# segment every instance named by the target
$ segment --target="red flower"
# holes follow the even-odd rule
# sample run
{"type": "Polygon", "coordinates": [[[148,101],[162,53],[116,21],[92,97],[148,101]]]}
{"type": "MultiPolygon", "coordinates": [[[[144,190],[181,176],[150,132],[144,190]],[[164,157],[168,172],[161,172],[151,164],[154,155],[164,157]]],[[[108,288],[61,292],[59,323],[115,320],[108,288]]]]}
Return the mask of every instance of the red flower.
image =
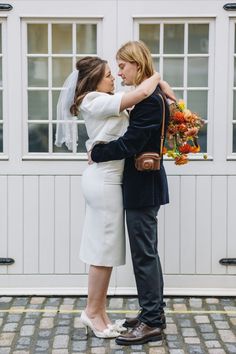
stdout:
{"type": "Polygon", "coordinates": [[[172,117],[175,122],[179,123],[183,123],[185,122],[184,113],[179,111],[176,111],[173,116],[174,117],[172,117]]]}
{"type": "Polygon", "coordinates": [[[179,146],[179,150],[182,154],[186,154],[193,151],[190,150],[192,149],[191,145],[190,145],[186,143],[181,146],[179,146]]]}

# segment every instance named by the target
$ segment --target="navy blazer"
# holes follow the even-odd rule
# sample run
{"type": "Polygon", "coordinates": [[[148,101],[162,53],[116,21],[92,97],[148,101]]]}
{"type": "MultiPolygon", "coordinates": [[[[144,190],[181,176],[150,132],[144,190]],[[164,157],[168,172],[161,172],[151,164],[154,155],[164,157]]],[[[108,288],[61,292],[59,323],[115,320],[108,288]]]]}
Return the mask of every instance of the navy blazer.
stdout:
{"type": "MultiPolygon", "coordinates": [[[[137,171],[134,165],[134,156],[139,153],[144,152],[160,152],[160,140],[162,121],[163,104],[161,97],[157,94],[162,91],[157,87],[153,94],[136,105],[130,114],[130,124],[125,134],[117,140],[104,144],[99,144],[95,145],[90,156],[94,162],[103,162],[113,160],[127,159],[125,161],[123,180],[123,196],[124,208],[142,208],[162,205],[168,203],[169,199],[167,179],[162,160],[160,171],[143,172],[137,171]]],[[[168,123],[169,115],[169,107],[165,100],[165,109],[166,113],[165,120],[165,132],[168,123]]]]}

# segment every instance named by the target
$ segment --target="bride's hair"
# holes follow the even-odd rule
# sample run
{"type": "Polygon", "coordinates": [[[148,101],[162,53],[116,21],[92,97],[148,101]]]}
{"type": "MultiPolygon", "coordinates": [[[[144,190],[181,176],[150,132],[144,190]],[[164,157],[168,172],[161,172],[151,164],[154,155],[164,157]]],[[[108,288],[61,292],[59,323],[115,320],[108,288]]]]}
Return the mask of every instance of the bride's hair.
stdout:
{"type": "Polygon", "coordinates": [[[141,41],[130,41],[121,46],[116,55],[116,59],[126,61],[124,62],[136,63],[138,68],[137,73],[134,84],[139,85],[144,79],[149,77],[153,75],[154,73],[153,61],[152,60],[151,54],[147,46],[141,41]]]}
{"type": "Polygon", "coordinates": [[[70,108],[71,115],[78,115],[79,107],[83,99],[86,95],[88,93],[96,90],[99,83],[103,78],[105,74],[105,67],[108,62],[98,57],[85,56],[76,63],[76,68],[79,72],[75,91],[74,102],[70,108]]]}

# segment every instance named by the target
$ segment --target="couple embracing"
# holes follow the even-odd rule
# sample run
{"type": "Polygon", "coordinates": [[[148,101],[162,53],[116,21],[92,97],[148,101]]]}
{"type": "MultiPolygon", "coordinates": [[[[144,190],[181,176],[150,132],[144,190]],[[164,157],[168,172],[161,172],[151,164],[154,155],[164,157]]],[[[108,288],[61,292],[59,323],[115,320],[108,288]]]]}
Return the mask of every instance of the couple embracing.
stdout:
{"type": "MultiPolygon", "coordinates": [[[[81,320],[86,327],[90,327],[96,336],[102,338],[116,338],[116,343],[122,345],[132,345],[161,340],[163,331],[166,325],[164,311],[162,270],[158,253],[157,216],[160,206],[169,202],[167,179],[162,159],[159,170],[140,172],[135,167],[135,156],[140,153],[151,151],[160,153],[160,144],[163,113],[165,111],[165,128],[167,127],[169,114],[167,98],[175,99],[173,92],[167,83],[161,80],[159,74],[154,71],[151,55],[145,44],[139,40],[125,43],[118,51],[116,57],[120,75],[125,85],[134,86],[133,91],[114,93],[114,78],[106,61],[96,57],[86,57],[78,61],[75,70],[66,81],[66,88],[62,91],[58,104],[58,117],[62,121],[75,116],[84,119],[89,139],[85,142],[89,157],[89,165],[83,173],[82,182],[83,193],[86,201],[86,213],[80,251],[80,259],[90,265],[88,281],[88,294],[87,305],[81,316],[81,320]],[[106,312],[106,297],[113,266],[123,265],[125,261],[125,214],[140,308],[139,314],[135,318],[122,320],[112,323],[106,312]]],[[[68,125],[61,122],[58,126],[56,137],[56,145],[60,146],[64,143],[71,149],[73,133],[68,125]]]]}

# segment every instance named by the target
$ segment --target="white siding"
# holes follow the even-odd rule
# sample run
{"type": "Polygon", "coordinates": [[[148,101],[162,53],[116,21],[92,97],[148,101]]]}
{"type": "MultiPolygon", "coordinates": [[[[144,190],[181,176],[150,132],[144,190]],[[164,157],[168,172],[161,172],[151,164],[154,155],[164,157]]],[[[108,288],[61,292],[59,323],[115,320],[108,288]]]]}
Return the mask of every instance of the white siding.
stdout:
{"type": "MultiPolygon", "coordinates": [[[[85,286],[86,267],[78,258],[85,208],[81,190],[81,176],[3,176],[1,180],[1,236],[1,256],[7,255],[15,259],[15,264],[9,267],[8,273],[18,275],[22,280],[22,288],[30,282],[31,276],[36,275],[41,279],[52,288],[54,286],[63,288],[70,287],[81,288],[85,286]],[[61,275],[68,275],[66,283],[61,284],[61,275]],[[48,275],[45,279],[42,274],[48,275]]],[[[235,216],[233,211],[235,203],[236,176],[169,176],[171,203],[161,209],[159,216],[159,249],[168,286],[166,290],[176,287],[180,289],[189,288],[201,288],[206,276],[210,282],[224,273],[224,280],[227,284],[227,273],[235,275],[235,268],[222,266],[218,263],[221,258],[235,256],[235,216]],[[175,277],[174,283],[170,281],[175,277]]],[[[113,277],[113,287],[118,289],[133,288],[134,282],[128,240],[127,241],[127,265],[117,268],[113,277]]],[[[7,287],[11,282],[8,277],[0,274],[1,287],[7,287]]],[[[1,274],[6,272],[6,267],[1,267],[1,274]]]]}

